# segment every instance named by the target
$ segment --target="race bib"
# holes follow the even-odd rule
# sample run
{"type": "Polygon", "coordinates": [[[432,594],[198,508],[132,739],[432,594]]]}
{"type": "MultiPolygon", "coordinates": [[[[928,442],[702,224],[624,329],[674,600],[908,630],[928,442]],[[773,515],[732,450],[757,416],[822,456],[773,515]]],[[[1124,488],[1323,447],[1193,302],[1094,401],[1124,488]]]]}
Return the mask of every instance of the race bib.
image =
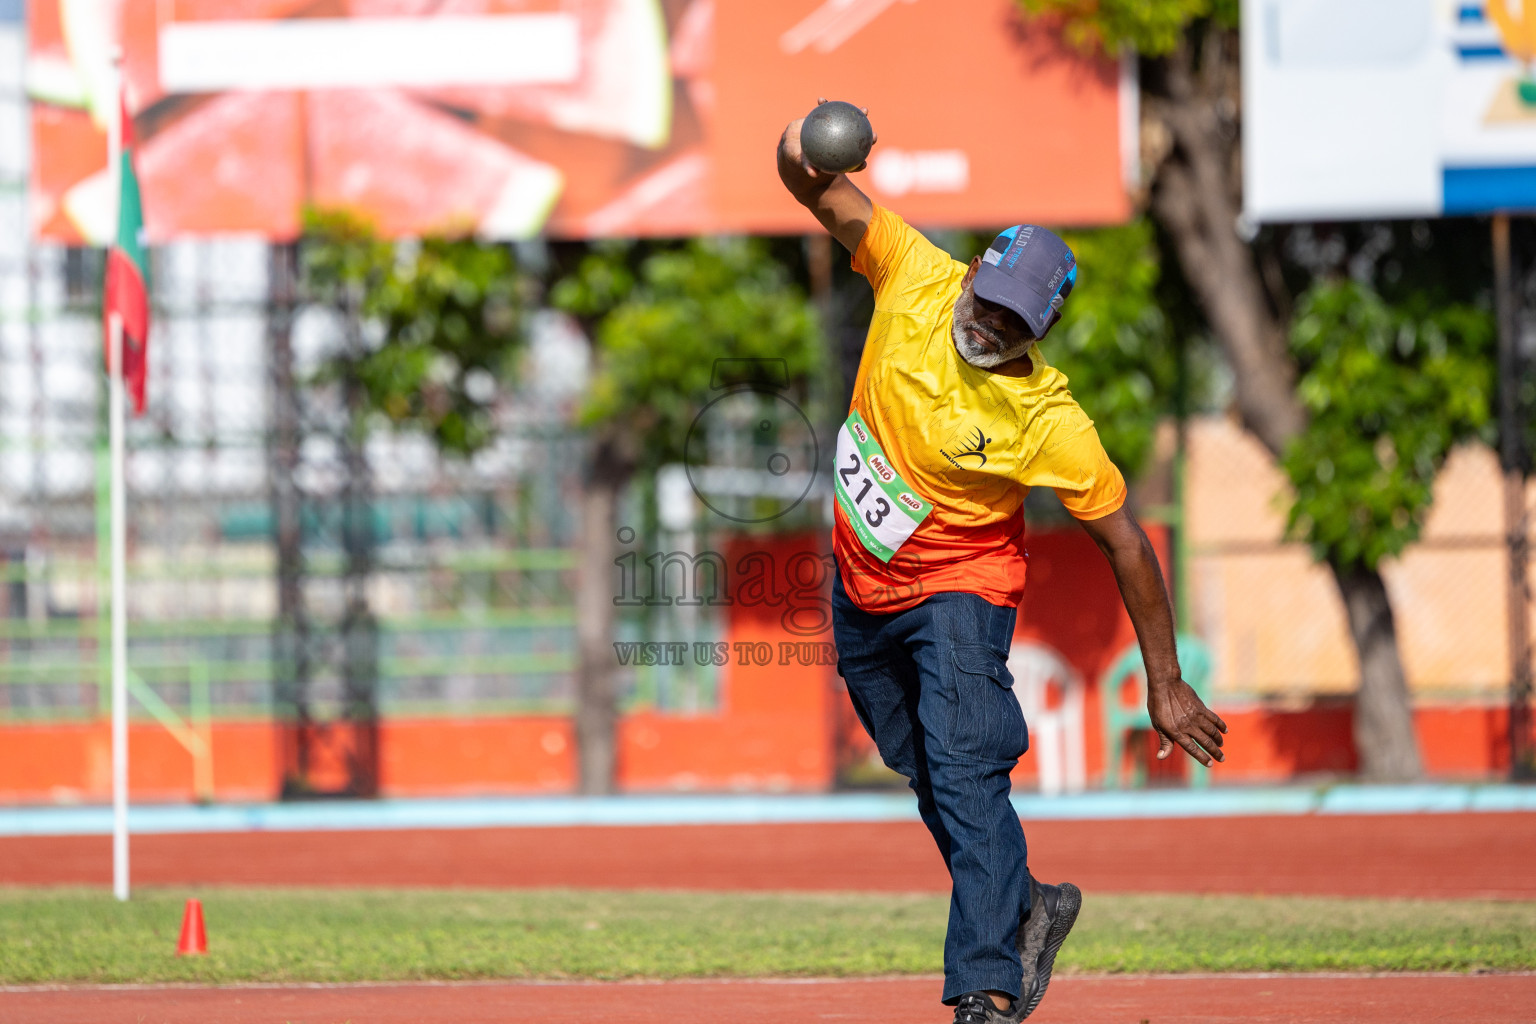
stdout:
{"type": "Polygon", "coordinates": [[[930,513],[933,505],[920,497],[895,470],[858,412],[851,412],[839,432],[836,452],[835,485],[836,498],[864,547],[883,562],[888,562],[930,513]]]}

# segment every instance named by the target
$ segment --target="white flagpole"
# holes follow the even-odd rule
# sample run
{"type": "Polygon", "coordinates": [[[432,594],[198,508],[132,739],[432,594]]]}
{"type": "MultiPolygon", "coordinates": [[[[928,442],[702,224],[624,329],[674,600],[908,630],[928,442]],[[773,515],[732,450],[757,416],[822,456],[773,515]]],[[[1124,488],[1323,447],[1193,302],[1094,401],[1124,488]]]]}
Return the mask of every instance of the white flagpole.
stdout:
{"type": "Polygon", "coordinates": [[[110,508],[112,716],[113,837],[113,865],[114,893],[119,900],[129,899],[128,822],[128,771],[125,558],[126,554],[124,426],[125,404],[123,377],[123,327],[120,314],[113,313],[110,318],[110,340],[112,351],[109,410],[110,458],[110,508]]]}
{"type": "MultiPolygon", "coordinates": [[[[120,313],[113,312],[109,319],[110,572],[113,830],[113,893],[120,902],[129,899],[128,796],[127,674],[125,569],[126,551],[125,485],[125,401],[123,375],[123,325],[120,313]]],[[[115,243],[121,197],[121,53],[113,54],[113,109],[108,115],[109,167],[114,209],[118,211],[111,221],[115,243]]]]}

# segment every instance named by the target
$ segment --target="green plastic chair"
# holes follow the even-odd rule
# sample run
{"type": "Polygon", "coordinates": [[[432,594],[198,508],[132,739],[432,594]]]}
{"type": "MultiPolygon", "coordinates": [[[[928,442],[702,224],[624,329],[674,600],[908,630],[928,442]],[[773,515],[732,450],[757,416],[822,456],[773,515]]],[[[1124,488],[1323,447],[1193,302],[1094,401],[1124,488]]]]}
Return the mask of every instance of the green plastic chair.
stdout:
{"type": "MultiPolygon", "coordinates": [[[[1106,767],[1104,785],[1107,789],[1119,789],[1127,734],[1137,730],[1152,730],[1152,725],[1146,707],[1146,673],[1139,644],[1133,641],[1115,660],[1102,678],[1100,692],[1104,710],[1106,734],[1106,767]],[[1135,683],[1135,703],[1127,705],[1123,700],[1126,682],[1135,683]]],[[[1205,701],[1211,674],[1212,658],[1209,648],[1193,634],[1178,634],[1176,642],[1183,678],[1200,697],[1205,701]]],[[[1189,785],[1194,789],[1209,785],[1209,769],[1190,759],[1189,785]]],[[[1138,760],[1134,769],[1134,783],[1139,786],[1145,784],[1145,766],[1138,760]]]]}

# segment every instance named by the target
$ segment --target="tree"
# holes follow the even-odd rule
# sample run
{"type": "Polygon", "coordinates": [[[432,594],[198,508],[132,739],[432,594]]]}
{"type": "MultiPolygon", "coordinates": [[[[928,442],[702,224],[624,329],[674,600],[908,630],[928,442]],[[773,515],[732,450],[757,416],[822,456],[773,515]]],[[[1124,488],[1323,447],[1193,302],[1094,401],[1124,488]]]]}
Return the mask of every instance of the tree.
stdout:
{"type": "MultiPolygon", "coordinates": [[[[1494,327],[1487,309],[1462,306],[1416,311],[1391,307],[1369,287],[1353,281],[1315,284],[1302,298],[1291,330],[1291,350],[1301,372],[1297,393],[1309,417],[1306,429],[1288,445],[1281,462],[1296,495],[1288,516],[1288,534],[1308,542],[1316,558],[1330,566],[1339,582],[1361,663],[1377,665],[1394,698],[1357,702],[1357,735],[1413,735],[1409,701],[1397,651],[1390,604],[1378,571],[1383,560],[1397,555],[1418,536],[1431,503],[1433,481],[1453,446],[1477,435],[1490,423],[1494,327]]],[[[1392,746],[1376,755],[1393,759],[1375,767],[1374,775],[1388,778],[1412,777],[1419,767],[1407,748],[1392,746]]]]}
{"type": "Polygon", "coordinates": [[[302,245],[304,298],[312,311],[327,311],[340,328],[317,373],[302,383],[308,395],[301,400],[294,372],[289,313],[281,314],[274,338],[273,494],[279,574],[279,619],[274,637],[277,693],[293,722],[287,733],[284,792],[310,792],[311,750],[316,742],[345,743],[350,789],[373,793],[377,787],[378,624],[370,605],[368,585],[376,559],[372,468],[365,453],[368,430],[380,415],[424,429],[445,451],[472,452],[488,438],[489,414],[474,407],[474,395],[495,391],[494,373],[512,365],[511,354],[521,339],[516,273],[507,250],[481,247],[466,239],[434,239],[399,247],[378,238],[367,225],[345,214],[310,212],[302,245]],[[310,499],[334,491],[343,562],[341,615],[333,642],[315,644],[304,583],[303,528],[306,492],[310,499]],[[337,666],[345,692],[339,719],[317,724],[308,690],[319,657],[337,666]],[[303,473],[307,450],[323,460],[328,444],[316,449],[305,441],[326,434],[335,445],[339,474],[319,462],[303,473]]]}
{"type": "Polygon", "coordinates": [[[1477,309],[1390,308],[1366,282],[1313,284],[1283,264],[1284,229],[1240,233],[1240,92],[1237,0],[1017,0],[1026,14],[1055,22],[1071,44],[1113,53],[1129,47],[1142,55],[1142,137],[1147,207],[1164,234],[1185,280],[1234,374],[1234,406],[1243,425],[1284,465],[1298,491],[1290,526],[1329,567],[1344,603],[1360,669],[1354,736],[1364,776],[1382,781],[1414,778],[1421,770],[1391,605],[1379,571],[1380,559],[1396,552],[1416,533],[1429,499],[1428,483],[1450,444],[1478,429],[1475,399],[1451,401],[1431,383],[1377,403],[1359,394],[1342,395],[1329,375],[1345,364],[1361,373],[1356,387],[1398,389],[1437,365],[1433,338],[1452,332],[1465,340],[1486,339],[1477,309]],[[1389,333],[1413,339],[1406,352],[1383,346],[1389,333]],[[1373,490],[1383,481],[1393,488],[1389,496],[1373,490]]]}
{"type": "Polygon", "coordinates": [[[541,296],[576,319],[594,348],[594,370],[577,420],[587,439],[579,515],[581,543],[576,599],[578,646],[576,735],[580,792],[610,793],[615,778],[618,699],[615,687],[613,562],[619,498],[635,474],[681,457],[691,423],[710,398],[716,359],[781,359],[791,381],[803,381],[818,374],[823,358],[820,330],[810,304],[764,241],[740,239],[650,242],[571,243],[560,245],[545,278],[518,264],[510,248],[460,236],[396,244],[380,241],[355,221],[328,215],[314,220],[317,259],[358,291],[360,313],[371,329],[372,342],[361,357],[343,368],[361,382],[369,405],[397,427],[424,431],[447,453],[470,455],[494,438],[493,403],[512,382],[526,333],[526,314],[541,296]]]}
{"type": "Polygon", "coordinates": [[[577,740],[582,793],[611,792],[616,768],[617,700],[613,648],[615,596],[611,587],[617,508],[620,494],[637,471],[681,459],[690,427],[710,398],[717,359],[782,359],[790,380],[803,382],[818,372],[824,359],[820,330],[809,302],[762,240],[716,239],[659,246],[614,241],[590,246],[549,290],[550,303],[576,317],[595,348],[595,373],[579,418],[589,437],[589,455],[583,478],[581,582],[578,597],[579,646],[577,740]]]}
{"type": "Polygon", "coordinates": [[[1063,317],[1044,344],[1049,362],[1067,375],[1074,395],[1093,413],[1097,430],[1111,459],[1129,474],[1138,474],[1150,456],[1158,423],[1170,416],[1184,416],[1191,392],[1204,393],[1209,374],[1195,374],[1190,339],[1175,329],[1160,300],[1164,284],[1153,222],[1140,217],[1127,225],[1063,234],[1084,270],[1084,277],[1063,310],[1063,317]]]}
{"type": "Polygon", "coordinates": [[[354,381],[362,388],[367,407],[384,415],[393,426],[424,431],[442,451],[458,455],[474,454],[494,438],[490,403],[498,388],[513,382],[524,338],[525,318],[536,290],[508,247],[483,243],[471,237],[432,237],[400,246],[377,237],[368,225],[344,213],[311,212],[306,221],[305,263],[307,280],[329,294],[346,297],[336,303],[371,328],[380,342],[331,359],[324,374],[354,381]]]}
{"type": "Polygon", "coordinates": [[[1302,371],[1298,393],[1309,414],[1308,429],[1289,446],[1281,463],[1296,495],[1288,516],[1288,533],[1310,544],[1317,558],[1349,571],[1362,566],[1373,570],[1417,539],[1430,506],[1435,477],[1454,445],[1479,436],[1491,421],[1494,324],[1486,309],[1462,305],[1417,311],[1393,307],[1366,285],[1348,280],[1318,282],[1302,298],[1292,327],[1291,348],[1302,371]]]}

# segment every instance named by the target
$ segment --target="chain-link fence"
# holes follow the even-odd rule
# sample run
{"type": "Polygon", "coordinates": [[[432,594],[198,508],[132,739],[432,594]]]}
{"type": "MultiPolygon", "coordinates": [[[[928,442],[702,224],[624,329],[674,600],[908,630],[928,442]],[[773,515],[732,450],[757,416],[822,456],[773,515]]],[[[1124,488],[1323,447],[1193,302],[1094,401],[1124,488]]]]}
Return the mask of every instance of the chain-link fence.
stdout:
{"type": "MultiPolygon", "coordinates": [[[[130,664],[139,680],[175,707],[202,702],[220,717],[271,714],[272,626],[278,603],[268,444],[272,398],[266,339],[266,245],[222,241],[174,244],[154,251],[150,412],[130,424],[128,458],[130,664]]],[[[558,400],[521,395],[495,448],[468,465],[444,461],[422,441],[376,433],[365,447],[376,494],[369,507],[376,550],[367,586],[369,604],[379,620],[380,709],[397,714],[561,706],[569,700],[573,490],[580,452],[558,400]]],[[[8,303],[0,352],[0,568],[5,584],[0,600],[0,716],[10,719],[91,717],[101,712],[105,698],[103,381],[100,369],[99,256],[93,251],[38,247],[6,265],[8,303]]],[[[342,563],[333,508],[319,503],[302,511],[304,573],[312,580],[311,610],[323,617],[339,602],[342,563]]],[[[326,348],[328,323],[301,314],[295,332],[297,374],[310,376],[326,348]]]]}
{"type": "MultiPolygon", "coordinates": [[[[274,404],[266,244],[229,240],[179,243],[154,249],[149,413],[129,424],[128,490],[130,661],[137,716],[272,717],[280,579],[271,451],[274,404]]],[[[533,332],[527,388],[505,404],[496,444],[469,462],[444,459],[423,439],[374,430],[365,446],[373,495],[367,503],[373,549],[365,587],[377,628],[377,705],[381,716],[567,711],[571,708],[574,635],[573,585],[582,442],[570,425],[582,378],[585,342],[546,322],[533,332]]],[[[100,255],[92,251],[36,246],[5,264],[6,314],[0,342],[0,721],[86,720],[106,713],[107,694],[104,402],[99,319],[100,255]]],[[[299,524],[308,611],[322,632],[343,614],[347,565],[337,504],[318,501],[303,506],[299,524]]],[[[628,706],[697,713],[719,705],[716,665],[631,665],[621,674],[628,706]]],[[[618,639],[717,643],[725,636],[719,608],[650,603],[621,610],[618,639]]],[[[699,508],[657,519],[658,489],[648,477],[634,489],[622,520],[639,525],[645,550],[689,551],[708,539],[694,534],[699,508]]],[[[299,311],[293,326],[294,376],[312,380],[338,327],[322,310],[299,311]]],[[[301,473],[311,492],[322,492],[340,470],[333,437],[308,436],[301,473]]],[[[340,682],[321,674],[308,696],[322,704],[341,701],[340,682]]],[[[824,526],[819,490],[797,514],[810,525],[824,526]]],[[[728,495],[735,509],[751,495],[728,495]]]]}
{"type": "MultiPolygon", "coordinates": [[[[1190,626],[1214,648],[1216,696],[1227,699],[1272,699],[1283,703],[1353,693],[1358,683],[1356,656],[1339,592],[1328,569],[1314,561],[1304,544],[1282,542],[1285,514],[1283,478],[1257,443],[1225,418],[1208,418],[1192,423],[1189,479],[1186,495],[1190,626]]],[[[1504,534],[1503,483],[1496,454],[1480,445],[1456,451],[1437,479],[1434,502],[1420,540],[1381,567],[1394,613],[1399,649],[1410,689],[1418,701],[1501,705],[1507,700],[1509,679],[1508,551],[1504,534]]],[[[1536,486],[1526,500],[1536,505],[1536,486]]]]}

